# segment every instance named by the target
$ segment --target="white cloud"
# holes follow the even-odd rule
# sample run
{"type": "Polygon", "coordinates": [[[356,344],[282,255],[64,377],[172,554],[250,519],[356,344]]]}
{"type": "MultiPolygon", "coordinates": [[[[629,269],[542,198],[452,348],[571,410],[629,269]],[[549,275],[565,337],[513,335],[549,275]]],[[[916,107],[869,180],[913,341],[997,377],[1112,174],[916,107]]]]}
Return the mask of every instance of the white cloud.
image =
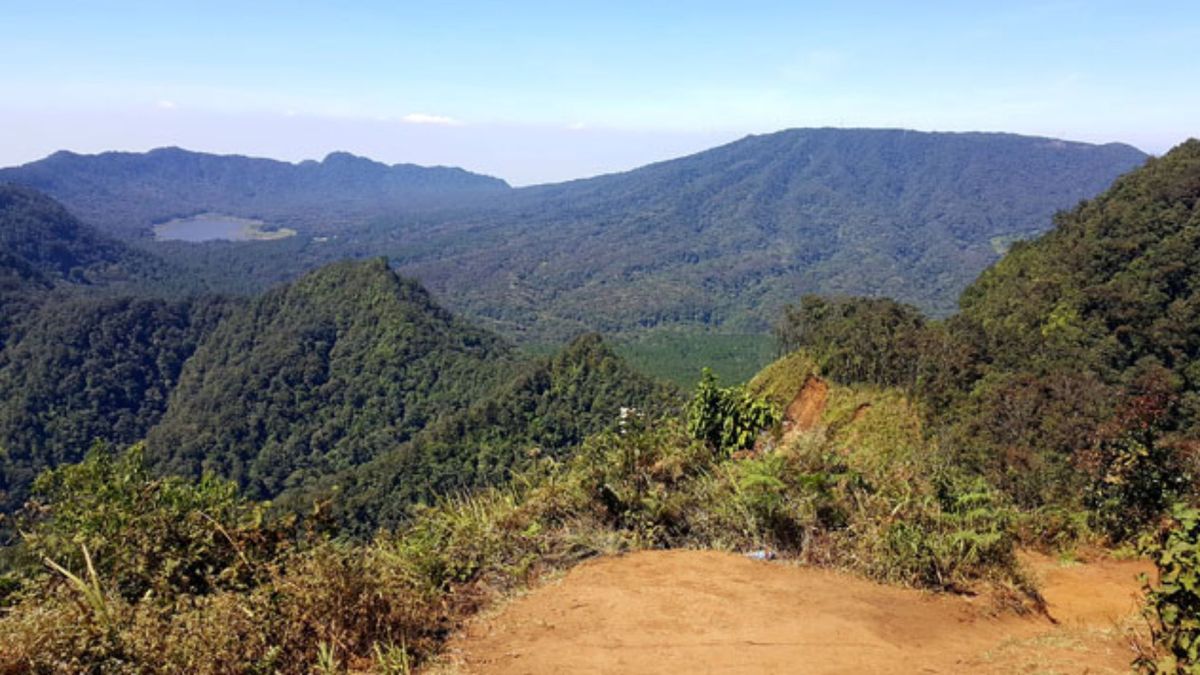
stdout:
{"type": "Polygon", "coordinates": [[[586,129],[587,125],[583,122],[574,122],[568,125],[567,125],[566,129],[573,131],[581,131],[586,129]]]}
{"type": "Polygon", "coordinates": [[[402,122],[413,124],[425,124],[449,126],[460,126],[462,122],[453,118],[446,116],[433,115],[424,113],[410,113],[400,118],[402,122]]]}
{"type": "Polygon", "coordinates": [[[177,108],[177,104],[173,101],[169,100],[160,100],[156,103],[156,107],[163,110],[172,110],[177,108]]]}

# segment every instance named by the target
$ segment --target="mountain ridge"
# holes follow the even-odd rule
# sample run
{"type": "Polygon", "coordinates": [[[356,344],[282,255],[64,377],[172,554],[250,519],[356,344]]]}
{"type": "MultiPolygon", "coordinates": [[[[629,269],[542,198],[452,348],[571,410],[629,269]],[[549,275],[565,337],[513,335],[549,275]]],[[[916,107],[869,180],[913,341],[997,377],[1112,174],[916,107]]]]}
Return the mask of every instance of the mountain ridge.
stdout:
{"type": "Polygon", "coordinates": [[[237,154],[225,155],[197,152],[175,147],[163,147],[140,153],[115,151],[90,155],[58,150],[44,159],[0,170],[0,182],[11,182],[47,192],[91,224],[123,238],[148,238],[151,225],[176,217],[211,211],[298,221],[319,228],[322,214],[332,212],[327,202],[340,205],[341,210],[360,211],[359,217],[367,217],[381,207],[425,209],[471,193],[511,189],[505,181],[452,167],[425,167],[412,164],[386,164],[343,152],[331,152],[320,162],[312,160],[294,163],[237,154]]]}
{"type": "MultiPolygon", "coordinates": [[[[175,189],[153,196],[158,218],[215,210],[296,229],[301,235],[274,242],[192,244],[143,241],[153,251],[204,279],[208,287],[232,292],[256,292],[341,258],[387,255],[402,273],[417,278],[451,308],[519,341],[559,343],[580,332],[635,333],[669,326],[740,333],[762,333],[781,306],[805,293],[893,296],[938,316],[951,312],[962,289],[1012,242],[1045,231],[1053,214],[1097,193],[1119,175],[1145,161],[1146,155],[1126,144],[1097,145],[1001,133],[820,128],[751,136],[702,152],[619,173],[555,184],[459,191],[453,199],[392,203],[366,187],[334,188],[326,200],[283,202],[262,191],[248,197],[221,197],[225,206],[175,189]]],[[[83,174],[62,178],[62,189],[97,198],[90,211],[111,223],[142,223],[131,236],[143,236],[152,219],[133,182],[116,202],[83,183],[83,174]]],[[[333,153],[322,163],[288,165],[290,172],[326,164],[380,167],[369,160],[333,153]]],[[[114,190],[123,190],[120,176],[105,179],[114,190]]],[[[218,165],[235,160],[208,157],[218,165]]]]}

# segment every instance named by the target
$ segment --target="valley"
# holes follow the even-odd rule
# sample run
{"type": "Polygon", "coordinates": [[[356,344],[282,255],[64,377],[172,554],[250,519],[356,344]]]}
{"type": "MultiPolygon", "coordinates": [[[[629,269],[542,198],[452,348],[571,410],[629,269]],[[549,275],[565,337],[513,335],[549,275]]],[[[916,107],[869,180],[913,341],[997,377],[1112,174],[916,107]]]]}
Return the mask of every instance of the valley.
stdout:
{"type": "Polygon", "coordinates": [[[252,294],[338,259],[387,256],[400,272],[416,278],[448,306],[521,343],[560,342],[582,332],[638,336],[656,329],[765,334],[781,306],[806,293],[889,296],[941,317],[953,310],[960,290],[1000,256],[992,240],[1030,237],[1048,228],[1054,213],[1094,194],[1147,157],[1131,146],[1072,143],[1006,134],[946,134],[874,129],[794,129],[751,137],[700,153],[616,174],[563,183],[513,189],[494,179],[447,169],[387,166],[342,153],[300,165],[162,149],[143,154],[57,155],[0,172],[0,179],[46,190],[86,222],[190,270],[210,288],[252,294]],[[179,214],[204,211],[262,220],[299,232],[299,237],[241,247],[152,242],[151,225],[179,214]]]}
{"type": "MultiPolygon", "coordinates": [[[[0,364],[0,536],[0,671],[52,671],[60,664],[109,663],[113,671],[427,671],[460,666],[470,672],[711,666],[782,672],[798,661],[854,668],[1020,671],[1032,665],[1107,670],[1177,658],[1169,641],[1189,635],[1177,608],[1193,600],[1187,585],[1200,516],[1194,512],[1197,399],[1200,142],[1192,140],[1116,178],[1107,189],[1054,216],[1043,235],[1016,241],[962,290],[957,310],[948,314],[875,294],[812,293],[785,269],[745,286],[765,256],[797,254],[778,227],[766,252],[735,243],[757,241],[788,199],[760,202],[758,218],[717,220],[713,194],[692,203],[698,224],[687,246],[713,246],[713,253],[613,277],[611,264],[633,264],[613,236],[648,251],[669,251],[669,214],[660,232],[633,215],[592,231],[596,246],[572,251],[582,284],[556,276],[569,251],[554,242],[583,231],[538,220],[539,203],[598,212],[614,181],[632,204],[645,178],[611,177],[565,197],[554,187],[503,191],[505,202],[445,204],[334,233],[318,255],[309,229],[279,241],[160,242],[82,221],[55,200],[27,187],[0,187],[4,318],[0,364]],[[519,298],[530,313],[508,314],[462,290],[452,272],[471,275],[476,289],[519,298]],[[668,287],[698,299],[690,313],[656,312],[650,298],[673,304],[668,287]],[[1129,594],[1140,592],[1150,624],[1127,635],[1129,594]],[[424,243],[381,256],[378,241],[424,243]],[[679,597],[700,614],[685,618],[679,597]]],[[[877,271],[866,252],[901,234],[867,226],[848,252],[844,230],[813,261],[865,254],[845,270],[877,271]]],[[[787,176],[798,148],[844,143],[856,134],[784,133],[787,176]]],[[[992,253],[997,231],[1030,232],[1012,212],[1009,226],[988,215],[969,246],[992,253]]],[[[864,136],[876,153],[912,139],[883,132],[864,136]]],[[[996,141],[918,136],[917,143],[996,141]]],[[[733,183],[742,209],[758,199],[733,183]]],[[[926,192],[899,188],[897,204],[926,192]]],[[[1041,142],[1004,137],[1028,152],[1041,142]]]]}
{"type": "Polygon", "coordinates": [[[911,673],[1200,675],[1200,117],[1200,14],[1191,2],[822,3],[540,2],[39,2],[0,5],[0,262],[0,675],[557,675],[561,673],[911,673]]]}

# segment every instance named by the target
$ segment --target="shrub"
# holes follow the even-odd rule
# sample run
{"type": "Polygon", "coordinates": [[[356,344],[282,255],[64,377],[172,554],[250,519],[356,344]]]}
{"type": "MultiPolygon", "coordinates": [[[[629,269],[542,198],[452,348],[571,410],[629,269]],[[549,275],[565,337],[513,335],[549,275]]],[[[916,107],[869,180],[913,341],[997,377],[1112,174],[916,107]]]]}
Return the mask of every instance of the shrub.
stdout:
{"type": "Polygon", "coordinates": [[[688,432],[696,439],[706,441],[719,452],[729,453],[751,447],[760,433],[778,423],[781,417],[779,411],[768,402],[751,396],[741,386],[725,388],[718,387],[716,378],[709,369],[705,369],[697,390],[687,409],[688,432]]]}
{"type": "Polygon", "coordinates": [[[169,599],[178,593],[201,594],[220,588],[242,588],[253,584],[258,563],[274,554],[284,538],[282,531],[263,528],[263,508],[240,499],[233,483],[208,476],[195,483],[178,477],[155,478],[147,471],[140,443],[119,455],[100,445],[93,447],[82,462],[43,473],[33,485],[37,500],[26,508],[22,517],[23,543],[33,557],[79,572],[85,569],[84,550],[89,552],[99,577],[126,601],[135,602],[148,595],[169,599]]]}
{"type": "Polygon", "coordinates": [[[1152,559],[1158,571],[1157,584],[1145,579],[1147,603],[1145,612],[1150,624],[1153,646],[1137,660],[1137,667],[1146,672],[1168,673],[1183,672],[1200,672],[1200,509],[1178,506],[1173,511],[1171,524],[1145,545],[1145,551],[1152,559]]]}

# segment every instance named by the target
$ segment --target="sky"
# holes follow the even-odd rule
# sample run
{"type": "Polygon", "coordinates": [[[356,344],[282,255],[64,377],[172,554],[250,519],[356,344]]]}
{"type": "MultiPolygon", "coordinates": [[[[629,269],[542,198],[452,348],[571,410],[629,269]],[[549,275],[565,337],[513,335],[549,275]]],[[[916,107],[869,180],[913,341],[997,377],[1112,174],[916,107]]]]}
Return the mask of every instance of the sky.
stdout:
{"type": "Polygon", "coordinates": [[[527,2],[242,0],[230,2],[0,0],[0,166],[25,163],[62,149],[88,153],[169,146],[299,161],[342,149],[382,161],[457,166],[503,178],[516,185],[565,180],[622,170],[704,149],[748,135],[801,126],[893,127],[945,131],[1003,131],[1095,142],[1125,142],[1156,154],[1200,132],[1200,9],[1192,1],[931,2],[579,1],[527,2]]]}

